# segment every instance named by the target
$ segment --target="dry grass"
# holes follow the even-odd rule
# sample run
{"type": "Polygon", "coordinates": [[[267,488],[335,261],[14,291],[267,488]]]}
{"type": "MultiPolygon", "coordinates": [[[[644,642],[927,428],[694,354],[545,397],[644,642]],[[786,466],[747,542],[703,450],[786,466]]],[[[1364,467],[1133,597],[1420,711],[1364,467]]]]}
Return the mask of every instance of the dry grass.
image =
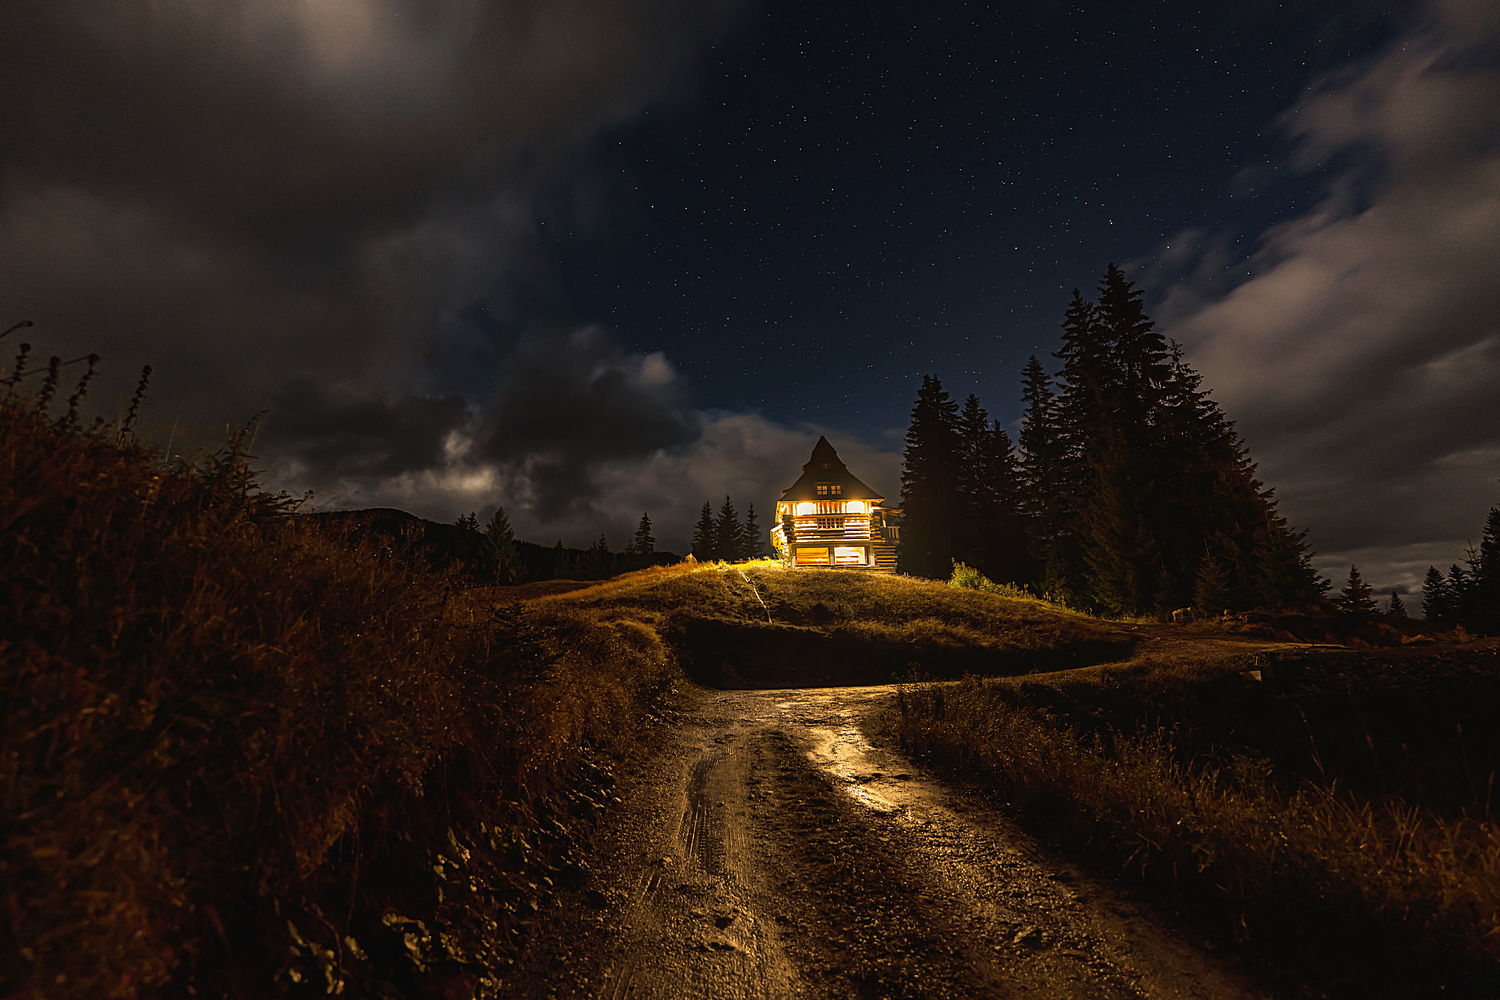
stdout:
{"type": "Polygon", "coordinates": [[[1198,754],[1185,748],[1202,744],[1203,734],[1164,725],[1165,706],[1184,706],[1204,686],[1253,687],[1239,672],[1244,663],[1180,659],[1024,681],[967,679],[956,685],[906,686],[885,725],[908,748],[996,790],[1039,830],[1120,874],[1142,881],[1193,918],[1208,923],[1299,989],[1309,981],[1326,995],[1410,997],[1494,994],[1500,986],[1500,824],[1481,818],[1444,818],[1394,797],[1373,801],[1347,794],[1335,784],[1277,778],[1263,758],[1232,754],[1198,754]],[[1125,727],[1132,702],[1138,725],[1125,727]]]}
{"type": "Polygon", "coordinates": [[[438,991],[497,977],[524,938],[527,912],[569,868],[578,823],[596,812],[609,757],[630,752],[648,709],[678,677],[672,653],[654,634],[633,624],[497,608],[463,597],[448,575],[416,569],[375,542],[320,529],[256,488],[237,439],[197,465],[171,464],[111,426],[79,431],[72,418],[51,420],[42,401],[8,396],[0,405],[0,659],[5,724],[0,736],[0,909],[0,994],[19,997],[134,997],[185,990],[257,997],[302,983],[359,993],[438,991]]]}
{"type": "Polygon", "coordinates": [[[787,569],[774,561],[734,564],[686,564],[632,573],[594,587],[531,600],[529,607],[564,609],[602,621],[632,621],[648,626],[673,642],[693,678],[714,686],[774,686],[819,683],[876,683],[907,673],[913,665],[933,675],[956,676],[967,670],[989,673],[1018,673],[1128,656],[1140,636],[1126,626],[1059,609],[1043,601],[1024,596],[987,593],[909,577],[823,569],[787,569]]]}

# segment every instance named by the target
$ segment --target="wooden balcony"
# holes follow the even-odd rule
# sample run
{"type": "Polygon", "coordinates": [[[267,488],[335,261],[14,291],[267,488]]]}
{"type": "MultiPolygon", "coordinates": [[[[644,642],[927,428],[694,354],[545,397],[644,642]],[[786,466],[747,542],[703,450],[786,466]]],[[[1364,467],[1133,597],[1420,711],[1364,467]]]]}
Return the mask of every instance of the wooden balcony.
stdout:
{"type": "MultiPolygon", "coordinates": [[[[899,529],[895,526],[882,526],[877,523],[872,524],[869,518],[841,517],[807,517],[795,519],[793,527],[795,542],[800,543],[860,544],[869,543],[893,545],[897,542],[899,529]]],[[[777,525],[773,532],[781,537],[784,529],[782,525],[777,525]]]]}

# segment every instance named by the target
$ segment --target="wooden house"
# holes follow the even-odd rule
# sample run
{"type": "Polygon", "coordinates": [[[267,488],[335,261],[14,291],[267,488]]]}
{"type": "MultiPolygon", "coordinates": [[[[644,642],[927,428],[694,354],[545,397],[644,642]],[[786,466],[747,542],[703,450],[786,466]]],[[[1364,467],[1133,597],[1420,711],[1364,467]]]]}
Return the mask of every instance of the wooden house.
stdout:
{"type": "Polygon", "coordinates": [[[820,437],[800,478],[784,492],[776,506],[776,523],[770,534],[777,553],[795,566],[826,566],[894,573],[899,529],[894,521],[900,510],[884,507],[884,499],[850,472],[826,438],[820,437]]]}

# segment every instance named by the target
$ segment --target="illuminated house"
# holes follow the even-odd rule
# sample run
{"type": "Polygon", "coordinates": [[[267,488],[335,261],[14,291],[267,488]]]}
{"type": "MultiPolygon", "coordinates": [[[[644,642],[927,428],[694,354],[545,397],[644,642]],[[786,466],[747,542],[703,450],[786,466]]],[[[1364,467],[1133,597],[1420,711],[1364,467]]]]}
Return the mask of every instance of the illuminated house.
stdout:
{"type": "Polygon", "coordinates": [[[798,481],[784,492],[776,507],[776,524],[770,533],[777,553],[797,566],[832,566],[888,572],[895,572],[898,529],[893,520],[900,510],[883,507],[884,499],[850,473],[826,438],[820,437],[798,481]]]}

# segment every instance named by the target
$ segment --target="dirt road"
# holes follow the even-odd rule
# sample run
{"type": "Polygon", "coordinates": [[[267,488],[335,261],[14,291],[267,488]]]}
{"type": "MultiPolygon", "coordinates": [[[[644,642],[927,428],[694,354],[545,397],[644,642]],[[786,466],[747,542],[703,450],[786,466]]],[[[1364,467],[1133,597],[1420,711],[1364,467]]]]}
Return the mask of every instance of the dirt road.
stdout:
{"type": "Polygon", "coordinates": [[[543,995],[625,998],[733,998],[820,997],[1233,998],[1259,995],[1213,958],[1191,947],[1111,890],[1050,857],[1002,817],[941,785],[895,752],[872,746],[862,734],[860,720],[889,703],[894,689],[884,687],[698,693],[653,769],[621,781],[620,821],[611,827],[607,863],[595,875],[594,912],[577,917],[548,944],[543,995]]]}

